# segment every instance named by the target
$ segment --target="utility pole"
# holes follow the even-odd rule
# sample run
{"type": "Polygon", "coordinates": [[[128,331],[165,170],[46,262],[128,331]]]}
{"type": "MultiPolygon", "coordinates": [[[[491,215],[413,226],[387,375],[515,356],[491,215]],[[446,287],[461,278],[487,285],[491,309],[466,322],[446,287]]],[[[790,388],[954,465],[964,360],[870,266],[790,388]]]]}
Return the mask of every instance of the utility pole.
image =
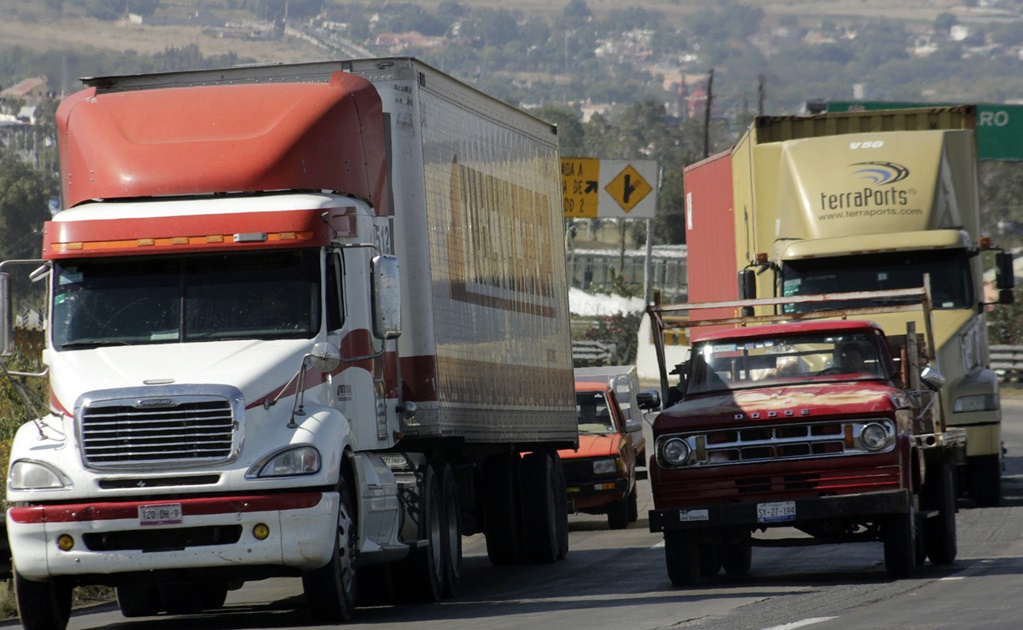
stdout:
{"type": "Polygon", "coordinates": [[[765,86],[765,78],[763,74],[759,74],[758,78],[757,99],[758,97],[757,116],[764,116],[765,86]]]}
{"type": "Polygon", "coordinates": [[[708,77],[706,87],[706,96],[704,124],[703,153],[703,157],[709,157],[710,153],[709,130],[713,92],[713,84],[714,70],[712,67],[708,73],[708,77]]]}

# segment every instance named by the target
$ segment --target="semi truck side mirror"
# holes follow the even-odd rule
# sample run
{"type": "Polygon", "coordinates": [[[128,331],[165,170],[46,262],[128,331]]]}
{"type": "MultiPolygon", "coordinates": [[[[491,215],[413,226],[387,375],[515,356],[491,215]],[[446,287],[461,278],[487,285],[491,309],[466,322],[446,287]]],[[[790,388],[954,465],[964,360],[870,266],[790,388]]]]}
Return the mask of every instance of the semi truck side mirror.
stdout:
{"type": "Polygon", "coordinates": [[[641,410],[650,411],[659,409],[661,405],[660,396],[658,392],[654,390],[640,391],[636,396],[637,405],[641,410]]]}
{"type": "Polygon", "coordinates": [[[10,288],[10,278],[8,273],[0,273],[0,318],[2,318],[2,325],[0,325],[0,356],[8,356],[11,352],[11,344],[13,336],[11,317],[10,288]]]}
{"type": "Polygon", "coordinates": [[[399,266],[397,257],[389,255],[382,255],[372,258],[372,294],[373,316],[373,331],[375,336],[380,339],[391,339],[399,337],[401,333],[400,298],[399,266]]]}
{"type": "Polygon", "coordinates": [[[935,392],[941,389],[946,384],[946,378],[939,372],[927,364],[921,371],[920,376],[921,381],[930,389],[935,392]]]}
{"type": "Polygon", "coordinates": [[[997,252],[995,256],[996,272],[996,287],[998,291],[998,304],[1012,304],[1014,301],[1013,291],[1015,282],[1015,277],[1013,256],[1007,252],[997,252]]]}
{"type": "MultiPolygon", "coordinates": [[[[738,291],[739,299],[756,299],[756,275],[754,270],[748,268],[738,271],[738,291]]],[[[741,308],[741,316],[754,316],[754,308],[747,306],[741,308]]]]}

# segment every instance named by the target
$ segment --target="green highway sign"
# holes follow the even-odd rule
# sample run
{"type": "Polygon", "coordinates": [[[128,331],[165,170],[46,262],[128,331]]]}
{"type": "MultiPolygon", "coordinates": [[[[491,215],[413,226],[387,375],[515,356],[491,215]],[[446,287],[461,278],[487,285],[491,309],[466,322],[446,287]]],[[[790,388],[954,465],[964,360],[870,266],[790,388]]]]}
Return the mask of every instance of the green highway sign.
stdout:
{"type": "MultiPolygon", "coordinates": [[[[985,160],[1023,161],[1023,105],[1006,105],[978,104],[976,108],[977,141],[978,159],[985,160]]],[[[952,103],[925,103],[862,101],[837,101],[827,103],[827,112],[870,111],[889,109],[952,106],[957,105],[952,103]]]]}

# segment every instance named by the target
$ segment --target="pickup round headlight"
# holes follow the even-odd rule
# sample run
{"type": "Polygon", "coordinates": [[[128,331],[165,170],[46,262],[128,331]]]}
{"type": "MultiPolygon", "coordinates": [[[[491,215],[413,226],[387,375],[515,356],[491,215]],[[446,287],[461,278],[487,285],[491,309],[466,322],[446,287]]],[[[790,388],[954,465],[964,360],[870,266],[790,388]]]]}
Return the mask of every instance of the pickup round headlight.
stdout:
{"type": "Polygon", "coordinates": [[[314,446],[304,445],[269,455],[258,462],[252,467],[247,475],[248,478],[282,477],[288,476],[309,475],[320,472],[321,463],[320,454],[314,446]]]}
{"type": "Polygon", "coordinates": [[[11,465],[8,483],[11,490],[52,490],[68,488],[72,487],[72,481],[61,471],[47,463],[29,460],[18,460],[11,465]]]}
{"type": "Polygon", "coordinates": [[[606,475],[615,473],[617,469],[616,462],[614,459],[601,459],[593,461],[593,475],[606,475]]]}
{"type": "Polygon", "coordinates": [[[876,451],[882,450],[888,444],[888,433],[886,429],[883,425],[876,423],[870,423],[863,427],[861,434],[861,441],[865,450],[876,451]]]}
{"type": "Polygon", "coordinates": [[[659,451],[661,461],[668,466],[680,466],[685,465],[691,454],[691,449],[687,441],[681,438],[671,438],[661,443],[659,451]]]}

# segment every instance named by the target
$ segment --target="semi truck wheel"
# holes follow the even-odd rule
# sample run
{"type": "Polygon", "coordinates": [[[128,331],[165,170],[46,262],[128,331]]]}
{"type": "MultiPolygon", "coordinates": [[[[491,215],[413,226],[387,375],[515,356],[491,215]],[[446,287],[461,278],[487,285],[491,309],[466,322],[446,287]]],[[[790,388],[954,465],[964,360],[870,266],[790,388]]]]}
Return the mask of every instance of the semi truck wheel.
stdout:
{"type": "Polygon", "coordinates": [[[521,466],[521,487],[523,526],[526,557],[531,563],[553,563],[559,558],[560,534],[557,523],[557,502],[563,499],[557,493],[554,464],[549,454],[545,452],[533,452],[523,458],[521,466]]]}
{"type": "Polygon", "coordinates": [[[404,573],[406,580],[404,591],[413,602],[430,603],[440,601],[444,593],[445,581],[445,540],[444,516],[441,479],[434,465],[429,465],[426,469],[422,490],[419,538],[426,541],[426,545],[414,550],[408,560],[409,570],[404,573]]]}
{"type": "Polygon", "coordinates": [[[65,630],[70,617],[72,593],[72,587],[58,578],[54,578],[41,582],[32,581],[20,576],[15,567],[14,574],[14,583],[19,615],[24,630],[65,630]]]}
{"type": "Polygon", "coordinates": [[[338,484],[339,500],[338,521],[332,558],[324,567],[306,572],[302,575],[303,588],[309,608],[316,617],[324,621],[337,623],[350,621],[354,614],[356,592],[356,571],[355,567],[356,523],[353,500],[348,479],[342,474],[338,484]]]}
{"type": "Polygon", "coordinates": [[[891,578],[900,579],[909,577],[912,573],[916,566],[917,545],[916,536],[916,515],[912,507],[906,513],[890,515],[884,524],[883,535],[884,556],[887,573],[891,578]]]}
{"type": "Polygon", "coordinates": [[[444,567],[444,595],[450,597],[456,596],[462,573],[463,560],[461,531],[462,527],[461,510],[458,487],[453,470],[449,464],[445,464],[442,473],[442,492],[444,532],[442,543],[443,547],[444,567]]]}
{"type": "Polygon", "coordinates": [[[492,564],[499,566],[515,564],[521,561],[520,518],[518,482],[520,457],[517,453],[491,456],[484,465],[484,482],[482,491],[484,495],[484,530],[488,556],[492,564]]]}
{"type": "Polygon", "coordinates": [[[998,455],[987,455],[968,458],[970,492],[971,496],[979,507],[998,507],[1001,503],[1001,463],[998,455]]]}
{"type": "Polygon", "coordinates": [[[123,616],[129,618],[153,616],[161,612],[162,608],[159,587],[154,584],[123,584],[116,587],[116,594],[117,602],[123,616]]]}
{"type": "Polygon", "coordinates": [[[946,565],[954,562],[957,552],[956,510],[954,481],[952,465],[947,462],[941,462],[936,474],[928,476],[922,490],[922,503],[928,510],[938,510],[938,515],[924,520],[922,529],[925,553],[934,565],[946,565]]]}
{"type": "Polygon", "coordinates": [[[666,564],[669,577],[673,585],[679,587],[693,586],[700,576],[699,545],[693,532],[675,531],[666,531],[664,535],[666,564]]]}

